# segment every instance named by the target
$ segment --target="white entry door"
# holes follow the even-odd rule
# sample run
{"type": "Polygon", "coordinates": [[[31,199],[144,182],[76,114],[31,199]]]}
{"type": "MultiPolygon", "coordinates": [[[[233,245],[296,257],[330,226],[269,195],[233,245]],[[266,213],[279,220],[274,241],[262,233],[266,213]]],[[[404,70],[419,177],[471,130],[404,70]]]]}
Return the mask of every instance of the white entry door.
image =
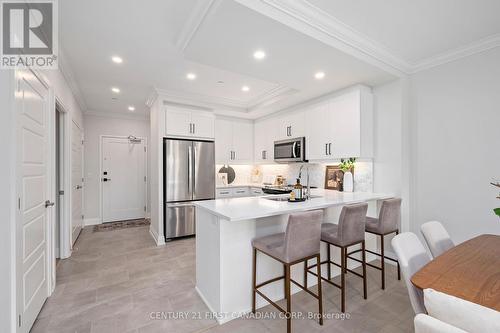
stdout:
{"type": "Polygon", "coordinates": [[[71,193],[71,210],[72,214],[71,221],[72,241],[72,245],[75,243],[82,229],[83,223],[83,149],[82,132],[79,126],[74,122],[72,122],[71,137],[71,193]]]}
{"type": "Polygon", "coordinates": [[[108,222],[144,218],[146,213],[146,143],[144,139],[131,140],[127,138],[111,137],[102,137],[102,162],[101,166],[102,202],[102,210],[103,222],[108,222]]]}
{"type": "Polygon", "coordinates": [[[17,180],[18,210],[16,220],[17,300],[17,310],[19,318],[19,331],[28,333],[48,295],[47,256],[47,231],[49,227],[49,220],[53,214],[53,204],[49,199],[49,152],[48,89],[29,71],[16,71],[17,89],[15,96],[17,123],[17,180]]]}

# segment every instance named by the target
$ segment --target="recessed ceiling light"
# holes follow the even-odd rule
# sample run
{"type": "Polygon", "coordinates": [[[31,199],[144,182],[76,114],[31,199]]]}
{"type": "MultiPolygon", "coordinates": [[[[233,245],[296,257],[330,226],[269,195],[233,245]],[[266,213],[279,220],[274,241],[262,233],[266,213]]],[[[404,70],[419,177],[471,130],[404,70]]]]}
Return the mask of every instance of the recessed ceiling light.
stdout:
{"type": "Polygon", "coordinates": [[[133,106],[129,106],[128,109],[130,111],[135,111],[135,107],[133,106]]]}
{"type": "Polygon", "coordinates": [[[256,50],[258,51],[255,51],[253,55],[255,59],[260,60],[264,59],[266,57],[266,53],[265,52],[261,50],[256,50]]]}
{"type": "Polygon", "coordinates": [[[116,87],[112,87],[111,90],[115,93],[120,93],[120,89],[116,87]]]}
{"type": "Polygon", "coordinates": [[[187,79],[191,80],[195,80],[197,76],[195,73],[188,73],[186,76],[187,79]]]}
{"type": "Polygon", "coordinates": [[[251,89],[247,86],[244,86],[240,89],[244,92],[247,92],[251,89]]]}
{"type": "Polygon", "coordinates": [[[317,79],[323,79],[325,77],[325,73],[323,72],[319,72],[315,73],[314,77],[317,79]]]}
{"type": "Polygon", "coordinates": [[[117,56],[113,56],[112,59],[112,61],[118,64],[120,64],[124,61],[123,60],[121,57],[117,56]]]}

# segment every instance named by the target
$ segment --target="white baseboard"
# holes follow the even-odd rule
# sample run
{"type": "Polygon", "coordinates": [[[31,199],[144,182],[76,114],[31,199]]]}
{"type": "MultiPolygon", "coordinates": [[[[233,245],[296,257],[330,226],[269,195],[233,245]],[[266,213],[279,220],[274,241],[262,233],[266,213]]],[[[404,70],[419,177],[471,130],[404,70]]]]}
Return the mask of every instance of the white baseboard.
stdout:
{"type": "Polygon", "coordinates": [[[84,219],[84,226],[90,226],[95,225],[103,223],[102,222],[101,218],[91,218],[87,219],[84,219]]]}
{"type": "Polygon", "coordinates": [[[163,235],[159,237],[155,230],[153,230],[150,226],[149,232],[152,237],[157,245],[157,246],[166,245],[165,238],[163,235]]]}

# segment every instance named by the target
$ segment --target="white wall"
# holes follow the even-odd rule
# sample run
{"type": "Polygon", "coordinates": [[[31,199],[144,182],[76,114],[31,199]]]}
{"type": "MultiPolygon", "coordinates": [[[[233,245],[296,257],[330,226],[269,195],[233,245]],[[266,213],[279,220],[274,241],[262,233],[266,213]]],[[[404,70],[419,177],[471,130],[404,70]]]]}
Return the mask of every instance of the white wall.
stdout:
{"type": "MultiPolygon", "coordinates": [[[[149,120],[140,118],[126,118],[102,116],[90,115],[86,114],[84,117],[84,171],[85,175],[84,192],[84,206],[85,224],[91,224],[95,223],[96,219],[101,219],[100,207],[99,203],[100,197],[99,185],[100,181],[99,167],[100,163],[100,152],[99,148],[101,135],[106,135],[127,136],[131,135],[147,138],[148,146],[150,142],[149,137],[149,120]]],[[[148,212],[150,211],[149,196],[148,197],[147,204],[148,212]]],[[[149,195],[149,187],[150,181],[148,176],[148,188],[147,192],[149,195]]],[[[148,165],[150,164],[148,151],[148,165]]]]}
{"type": "Polygon", "coordinates": [[[373,88],[374,100],[374,156],[373,160],[374,176],[374,192],[392,193],[397,196],[401,196],[402,184],[402,96],[401,83],[398,79],[397,81],[373,88]]]}
{"type": "Polygon", "coordinates": [[[157,98],[150,110],[150,132],[151,142],[149,152],[150,150],[150,178],[151,184],[150,188],[151,208],[151,219],[150,232],[158,245],[164,244],[165,242],[163,223],[163,143],[162,139],[164,135],[165,114],[164,113],[161,98],[157,98]]]}
{"type": "Polygon", "coordinates": [[[414,168],[411,177],[415,178],[413,193],[414,201],[413,218],[411,229],[419,235],[420,225],[429,220],[441,220],[455,242],[460,242],[479,234],[488,233],[500,234],[500,219],[492,213],[492,209],[500,206],[500,200],[494,198],[499,194],[489,183],[493,177],[500,179],[500,48],[497,48],[415,74],[411,78],[411,111],[415,113],[415,120],[412,125],[415,135],[412,148],[414,152],[414,168]]]}

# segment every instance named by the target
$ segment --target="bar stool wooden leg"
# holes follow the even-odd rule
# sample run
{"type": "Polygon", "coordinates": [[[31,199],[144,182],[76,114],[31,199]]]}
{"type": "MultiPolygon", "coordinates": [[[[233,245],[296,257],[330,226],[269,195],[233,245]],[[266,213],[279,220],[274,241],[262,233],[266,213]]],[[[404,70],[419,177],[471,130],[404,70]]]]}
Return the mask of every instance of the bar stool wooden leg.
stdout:
{"type": "Polygon", "coordinates": [[[305,260],[304,265],[304,288],[307,289],[308,289],[307,272],[308,260],[305,260]]]}
{"type": "Polygon", "coordinates": [[[256,309],[256,261],[257,249],[255,248],[253,248],[253,255],[252,274],[252,284],[253,288],[252,295],[252,313],[254,313],[255,315],[256,309]]]}
{"type": "Polygon", "coordinates": [[[344,313],[345,313],[345,255],[346,253],[345,248],[341,248],[341,295],[341,312],[344,313]]]}
{"type": "MultiPolygon", "coordinates": [[[[322,293],[321,274],[321,269],[320,256],[319,253],[316,257],[317,263],[317,274],[318,294],[318,305],[319,317],[319,324],[323,326],[323,314],[322,297],[322,293]]],[[[329,262],[328,265],[330,265],[329,262]]]]}
{"type": "Polygon", "coordinates": [[[384,235],[381,235],[381,277],[382,285],[381,289],[385,290],[385,267],[384,242],[384,235]]]}
{"type": "MultiPolygon", "coordinates": [[[[399,261],[396,261],[397,265],[398,275],[398,280],[401,280],[401,276],[400,267],[399,261]]],[[[399,234],[399,230],[397,230],[396,233],[397,236],[399,234]]]]}
{"type": "Polygon", "coordinates": [[[365,241],[363,241],[362,244],[362,259],[363,277],[363,283],[364,299],[367,299],[367,285],[366,266],[366,256],[365,245],[365,241]]]}
{"type": "Polygon", "coordinates": [[[327,261],[328,259],[327,268],[327,274],[328,280],[331,280],[331,254],[330,245],[331,244],[327,243],[327,261]]]}
{"type": "Polygon", "coordinates": [[[348,247],[344,248],[344,262],[345,260],[344,265],[344,272],[346,275],[348,271],[347,270],[347,248],[348,247]]]}
{"type": "Polygon", "coordinates": [[[287,329],[287,333],[291,333],[291,306],[290,287],[291,282],[290,279],[291,279],[290,274],[290,265],[285,264],[285,286],[286,308],[287,329]]]}

